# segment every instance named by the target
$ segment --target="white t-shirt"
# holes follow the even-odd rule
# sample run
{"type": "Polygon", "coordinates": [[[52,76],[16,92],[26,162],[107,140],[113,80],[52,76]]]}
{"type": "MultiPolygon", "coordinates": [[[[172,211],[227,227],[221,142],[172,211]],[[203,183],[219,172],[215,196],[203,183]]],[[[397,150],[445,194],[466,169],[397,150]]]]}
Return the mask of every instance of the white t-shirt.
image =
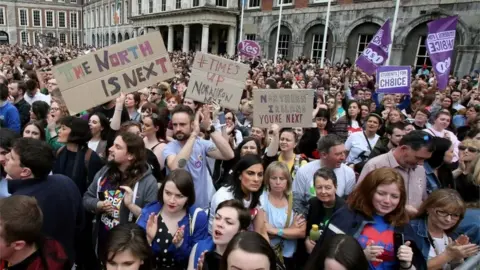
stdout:
{"type": "Polygon", "coordinates": [[[380,137],[380,136],[375,133],[375,137],[371,139],[369,137],[368,141],[370,144],[370,147],[369,146],[366,138],[363,132],[355,132],[350,135],[347,139],[345,143],[345,147],[349,154],[346,160],[347,163],[351,163],[356,164],[362,161],[360,155],[363,151],[367,158],[371,152],[370,148],[371,147],[372,151],[380,137]]]}
{"type": "MultiPolygon", "coordinates": [[[[437,256],[438,256],[437,253],[440,254],[444,252],[448,243],[448,239],[447,235],[444,234],[442,238],[432,238],[432,239],[437,250],[437,252],[435,250],[431,244],[430,247],[428,255],[428,260],[429,260],[437,256]]],[[[450,270],[451,268],[450,264],[445,264],[444,266],[443,264],[442,270],[450,270]]]]}
{"type": "Polygon", "coordinates": [[[91,139],[88,143],[88,146],[91,150],[96,151],[99,143],[101,141],[91,141],[91,139]]]}
{"type": "Polygon", "coordinates": [[[36,101],[43,101],[50,105],[51,101],[51,96],[49,95],[45,95],[43,94],[38,90],[36,94],[32,97],[28,96],[26,92],[24,95],[25,102],[26,101],[31,105],[36,101]]]}

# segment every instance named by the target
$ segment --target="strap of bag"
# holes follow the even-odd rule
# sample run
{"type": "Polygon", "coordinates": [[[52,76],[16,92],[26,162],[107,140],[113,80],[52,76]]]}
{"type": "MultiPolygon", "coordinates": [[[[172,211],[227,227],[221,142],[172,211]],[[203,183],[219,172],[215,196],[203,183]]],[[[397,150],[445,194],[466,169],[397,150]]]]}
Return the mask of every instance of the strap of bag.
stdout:
{"type": "Polygon", "coordinates": [[[190,218],[190,225],[189,223],[190,229],[190,235],[192,236],[194,232],[194,229],[196,221],[197,216],[199,212],[199,211],[203,211],[199,208],[196,208],[193,215],[193,218],[190,218]]]}
{"type": "Polygon", "coordinates": [[[369,141],[367,136],[366,135],[365,131],[363,131],[364,136],[367,142],[370,152],[372,152],[372,148],[369,141]]]}
{"type": "Polygon", "coordinates": [[[287,228],[290,226],[291,217],[293,205],[293,197],[292,193],[289,193],[288,198],[288,203],[287,218],[286,223],[284,227],[287,228]]]}

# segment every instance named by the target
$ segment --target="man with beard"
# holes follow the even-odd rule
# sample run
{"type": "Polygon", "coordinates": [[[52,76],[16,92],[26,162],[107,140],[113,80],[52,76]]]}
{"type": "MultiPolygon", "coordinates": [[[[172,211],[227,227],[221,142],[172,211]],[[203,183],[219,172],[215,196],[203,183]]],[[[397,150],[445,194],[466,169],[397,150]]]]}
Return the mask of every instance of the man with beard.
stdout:
{"type": "Polygon", "coordinates": [[[117,225],[135,221],[141,213],[141,209],[146,205],[157,200],[157,185],[156,180],[146,162],[146,149],[142,138],[132,133],[125,132],[119,134],[115,139],[113,145],[109,150],[108,164],[101,169],[95,176],[96,181],[92,182],[89,187],[83,198],[83,205],[87,211],[96,212],[96,222],[94,226],[93,235],[98,244],[97,248],[97,254],[103,254],[108,232],[117,225]]]}
{"type": "Polygon", "coordinates": [[[415,130],[403,136],[397,147],[385,154],[380,155],[368,161],[364,167],[358,180],[358,184],[372,171],[379,168],[390,168],[394,169],[403,177],[405,184],[405,189],[407,193],[406,210],[410,217],[415,216],[423,200],[427,198],[426,181],[426,173],[422,163],[426,160],[430,158],[435,148],[431,135],[423,131],[415,130]]]}
{"type": "MultiPolygon", "coordinates": [[[[211,171],[207,163],[207,157],[219,160],[229,160],[234,157],[234,153],[229,143],[223,136],[221,132],[217,131],[213,125],[210,117],[204,117],[201,121],[202,126],[210,136],[211,142],[198,137],[200,133],[200,109],[196,116],[190,107],[183,105],[179,105],[172,111],[172,121],[174,134],[172,138],[176,139],[168,144],[164,147],[161,164],[165,164],[169,171],[180,168],[189,171],[192,175],[194,181],[196,196],[196,205],[201,208],[205,209],[209,206],[209,202],[215,191],[212,180],[211,171]]],[[[210,113],[204,112],[203,115],[210,115],[210,113]]]]}
{"type": "Polygon", "coordinates": [[[20,81],[14,81],[8,85],[9,95],[13,98],[13,102],[19,113],[21,122],[21,127],[23,128],[30,120],[30,111],[31,105],[27,102],[25,101],[24,96],[24,95],[26,91],[26,85],[24,82],[20,81]]]}

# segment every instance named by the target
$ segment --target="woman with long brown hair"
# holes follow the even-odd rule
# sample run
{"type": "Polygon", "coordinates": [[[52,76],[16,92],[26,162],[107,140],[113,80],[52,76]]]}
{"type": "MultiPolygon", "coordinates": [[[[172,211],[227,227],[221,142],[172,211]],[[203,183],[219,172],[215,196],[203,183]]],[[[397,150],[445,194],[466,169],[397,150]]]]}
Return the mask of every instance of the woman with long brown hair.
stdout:
{"type": "Polygon", "coordinates": [[[344,234],[354,236],[362,247],[370,265],[370,269],[425,269],[425,260],[416,244],[418,240],[416,235],[408,223],[408,215],[405,209],[406,203],[406,192],[403,177],[393,168],[380,168],[369,173],[358,185],[348,198],[347,205],[334,213],[330,220],[314,250],[321,247],[324,241],[337,234],[344,234]]]}

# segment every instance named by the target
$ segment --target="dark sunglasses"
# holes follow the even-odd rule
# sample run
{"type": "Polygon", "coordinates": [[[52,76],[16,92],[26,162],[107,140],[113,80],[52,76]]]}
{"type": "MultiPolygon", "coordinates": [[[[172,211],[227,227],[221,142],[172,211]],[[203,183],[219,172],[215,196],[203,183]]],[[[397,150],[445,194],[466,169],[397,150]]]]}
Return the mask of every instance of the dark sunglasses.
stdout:
{"type": "Polygon", "coordinates": [[[461,145],[459,147],[460,152],[461,151],[463,151],[468,150],[469,152],[476,153],[479,151],[477,148],[473,147],[469,147],[461,145]]]}

